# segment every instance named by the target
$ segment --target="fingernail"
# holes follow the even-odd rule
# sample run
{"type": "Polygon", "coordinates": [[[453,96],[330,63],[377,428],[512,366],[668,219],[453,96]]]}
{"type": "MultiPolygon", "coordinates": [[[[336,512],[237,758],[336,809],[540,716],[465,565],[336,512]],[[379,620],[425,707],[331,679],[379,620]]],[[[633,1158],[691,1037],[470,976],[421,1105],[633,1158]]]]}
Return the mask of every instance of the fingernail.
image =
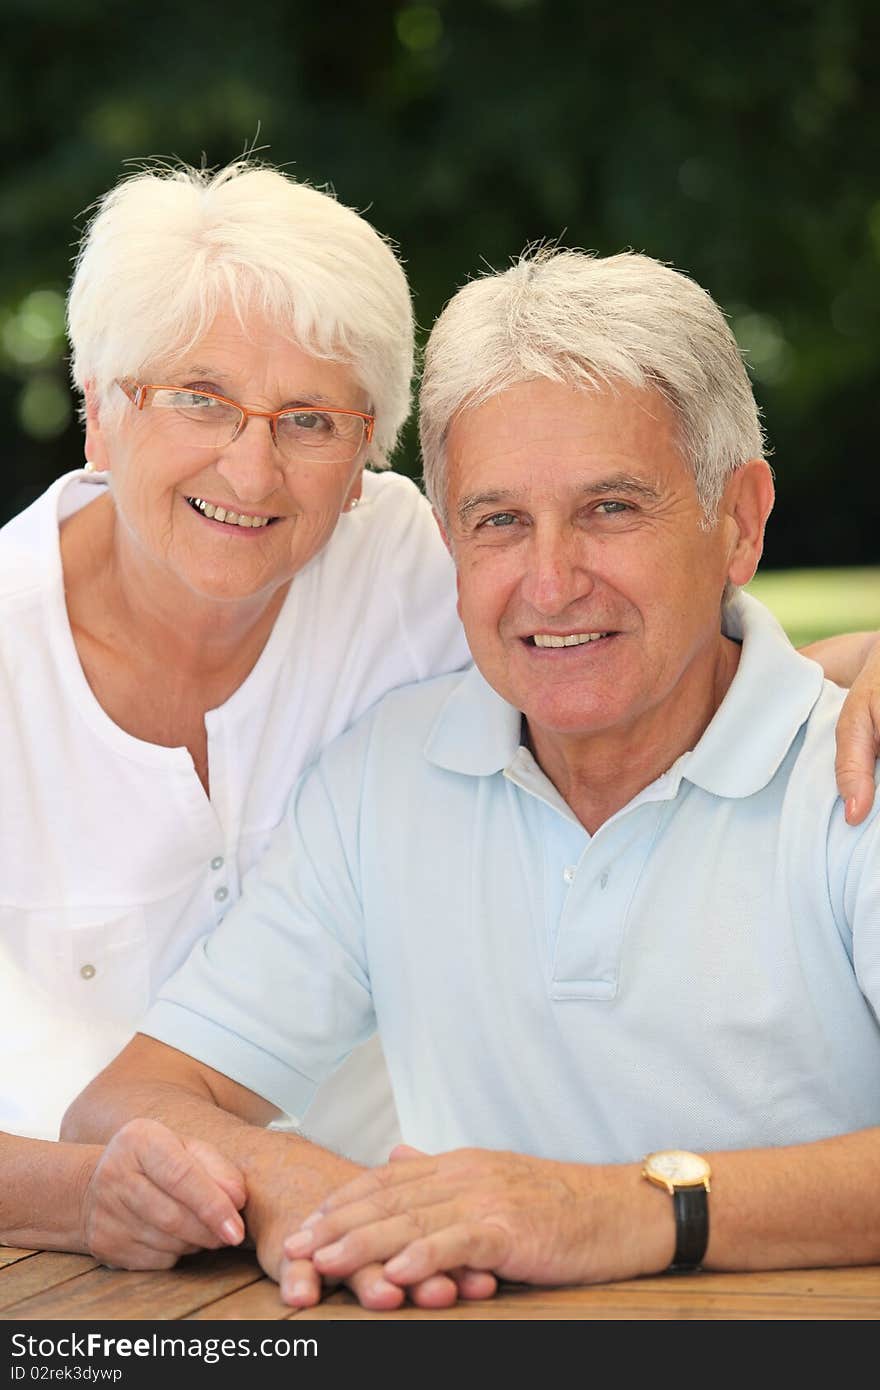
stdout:
{"type": "Polygon", "coordinates": [[[855,816],[856,812],[856,799],[854,795],[846,801],[845,810],[846,819],[849,820],[855,816]]]}
{"type": "Polygon", "coordinates": [[[396,1256],[386,1263],[384,1267],[386,1273],[390,1276],[395,1277],[407,1274],[411,1268],[412,1262],[408,1254],[404,1252],[396,1256]]]}
{"type": "Polygon", "coordinates": [[[305,1281],[296,1280],[293,1284],[289,1291],[289,1296],[291,1300],[298,1301],[311,1298],[311,1286],[305,1281]]]}
{"type": "Polygon", "coordinates": [[[301,1223],[303,1227],[311,1227],[317,1224],[322,1219],[323,1215],[320,1209],[309,1214],[301,1223]]]}
{"type": "Polygon", "coordinates": [[[240,1221],[233,1218],[229,1218],[222,1223],[221,1230],[224,1237],[228,1243],[233,1244],[239,1243],[243,1237],[244,1232],[243,1227],[240,1221]]]}
{"type": "Polygon", "coordinates": [[[284,1246],[286,1254],[296,1257],[307,1254],[311,1249],[314,1242],[314,1237],[312,1233],[307,1231],[300,1231],[285,1239],[284,1246]]]}

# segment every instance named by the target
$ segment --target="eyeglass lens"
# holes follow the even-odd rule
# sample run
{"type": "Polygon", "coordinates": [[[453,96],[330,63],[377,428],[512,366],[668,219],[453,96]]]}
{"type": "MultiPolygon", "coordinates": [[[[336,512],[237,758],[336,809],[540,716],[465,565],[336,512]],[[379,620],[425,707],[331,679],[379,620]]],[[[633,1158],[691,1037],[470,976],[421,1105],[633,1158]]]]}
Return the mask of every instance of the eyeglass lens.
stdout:
{"type": "MultiPolygon", "coordinates": [[[[295,409],[277,416],[275,434],[277,446],[285,458],[293,459],[303,454],[318,455],[332,461],[344,461],[355,456],[364,439],[364,421],[357,415],[335,414],[317,410],[295,409]]],[[[184,445],[221,448],[233,440],[242,422],[242,410],[206,394],[170,388],[151,389],[149,407],[163,412],[163,419],[184,445]]]]}

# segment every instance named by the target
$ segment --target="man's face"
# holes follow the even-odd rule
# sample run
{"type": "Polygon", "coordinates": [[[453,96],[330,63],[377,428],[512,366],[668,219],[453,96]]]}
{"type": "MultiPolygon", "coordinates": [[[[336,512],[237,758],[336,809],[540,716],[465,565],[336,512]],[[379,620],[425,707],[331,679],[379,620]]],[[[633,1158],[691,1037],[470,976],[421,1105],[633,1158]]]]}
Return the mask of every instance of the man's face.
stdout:
{"type": "Polygon", "coordinates": [[[488,682],[527,717],[532,735],[581,736],[661,727],[672,702],[710,698],[720,642],[719,611],[735,542],[735,526],[726,517],[706,531],[693,478],[679,448],[674,413],[658,391],[625,386],[589,391],[537,379],[517,386],[456,417],[448,436],[448,538],[457,567],[460,613],[475,662],[488,682]]]}

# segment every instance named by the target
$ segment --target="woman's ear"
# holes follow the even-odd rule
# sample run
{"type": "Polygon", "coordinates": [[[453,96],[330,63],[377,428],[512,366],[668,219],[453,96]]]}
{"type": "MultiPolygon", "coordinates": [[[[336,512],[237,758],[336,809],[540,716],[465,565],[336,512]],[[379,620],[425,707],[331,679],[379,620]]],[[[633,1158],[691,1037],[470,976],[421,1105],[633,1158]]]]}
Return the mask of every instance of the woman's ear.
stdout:
{"type": "Polygon", "coordinates": [[[773,506],[775,494],[772,473],[766,461],[762,459],[753,459],[740,466],[729,479],[722,504],[731,533],[731,548],[728,565],[728,580],[739,588],[745,585],[754,577],[763,549],[765,526],[773,506]]]}
{"type": "Polygon", "coordinates": [[[86,460],[91,466],[93,470],[101,472],[108,471],[110,466],[109,453],[101,423],[100,407],[97,392],[92,382],[86,381],[84,388],[84,395],[86,415],[86,426],[84,450],[86,460]]]}
{"type": "Polygon", "coordinates": [[[362,494],[363,478],[363,466],[358,471],[356,476],[351,482],[342,511],[347,512],[354,510],[357,506],[362,494]]]}

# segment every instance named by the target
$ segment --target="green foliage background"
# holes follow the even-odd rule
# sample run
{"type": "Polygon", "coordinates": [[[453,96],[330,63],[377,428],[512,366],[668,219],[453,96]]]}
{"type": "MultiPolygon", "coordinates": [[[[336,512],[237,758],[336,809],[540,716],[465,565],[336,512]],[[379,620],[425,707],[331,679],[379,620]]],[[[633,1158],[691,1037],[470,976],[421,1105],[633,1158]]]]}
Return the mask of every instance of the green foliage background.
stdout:
{"type": "MultiPolygon", "coordinates": [[[[880,316],[880,9],[875,0],[730,0],[725,6],[622,0],[616,5],[549,0],[437,0],[430,5],[391,0],[325,5],[258,0],[228,11],[202,0],[145,7],[85,0],[5,0],[0,26],[0,414],[5,442],[0,521],[81,459],[80,431],[66,381],[61,302],[86,208],[124,172],[128,160],[160,155],[219,165],[253,145],[300,177],[332,189],[399,244],[415,292],[418,320],[425,330],[455,287],[487,264],[500,268],[529,242],[551,238],[606,254],[631,246],[691,272],[725,309],[749,358],[773,451],[779,496],[764,561],[766,567],[874,565],[880,316]]],[[[416,477],[419,469],[411,428],[397,466],[416,477]]]]}

